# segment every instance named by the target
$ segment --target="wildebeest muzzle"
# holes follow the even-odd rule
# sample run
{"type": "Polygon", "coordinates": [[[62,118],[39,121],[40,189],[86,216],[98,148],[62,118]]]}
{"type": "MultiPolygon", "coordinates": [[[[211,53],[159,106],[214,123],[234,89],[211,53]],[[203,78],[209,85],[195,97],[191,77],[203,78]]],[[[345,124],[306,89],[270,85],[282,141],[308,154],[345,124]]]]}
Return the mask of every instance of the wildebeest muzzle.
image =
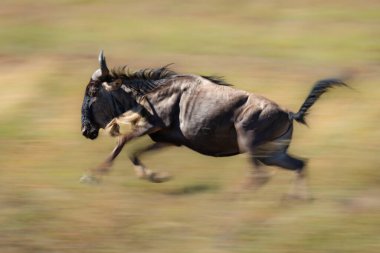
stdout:
{"type": "Polygon", "coordinates": [[[97,138],[99,132],[99,128],[93,126],[90,122],[87,121],[83,123],[82,130],[82,135],[92,140],[97,138]]]}

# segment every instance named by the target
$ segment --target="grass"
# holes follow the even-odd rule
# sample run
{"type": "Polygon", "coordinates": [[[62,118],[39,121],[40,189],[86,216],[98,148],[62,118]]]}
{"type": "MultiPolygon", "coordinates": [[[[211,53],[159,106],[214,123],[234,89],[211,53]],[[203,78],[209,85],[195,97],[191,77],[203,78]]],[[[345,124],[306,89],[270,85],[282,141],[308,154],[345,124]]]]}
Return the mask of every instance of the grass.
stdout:
{"type": "MultiPolygon", "coordinates": [[[[332,252],[357,252],[376,253],[380,251],[379,149],[379,53],[379,4],[374,1],[315,1],[311,4],[296,0],[288,1],[207,1],[178,2],[166,0],[160,2],[138,1],[10,1],[0,2],[0,79],[2,91],[0,95],[0,246],[1,253],[36,252],[165,252],[198,253],[253,252],[292,252],[309,253],[332,252]],[[134,69],[159,66],[175,61],[174,69],[180,72],[223,75],[238,88],[264,95],[293,110],[298,109],[314,81],[325,77],[338,76],[348,69],[356,73],[350,83],[354,90],[340,88],[332,90],[317,103],[308,120],[311,128],[296,126],[291,152],[310,159],[310,184],[317,200],[311,203],[283,202],[281,197],[287,192],[293,178],[291,173],[274,168],[276,174],[268,184],[257,192],[236,192],[250,169],[244,155],[228,158],[205,157],[184,148],[172,148],[142,158],[151,169],[172,173],[175,179],[163,184],[151,184],[137,179],[125,154],[119,157],[112,173],[97,187],[77,183],[84,170],[97,164],[113,147],[115,141],[103,135],[94,143],[80,136],[80,107],[85,85],[97,66],[97,54],[100,48],[104,49],[110,66],[127,64],[134,69]]],[[[127,146],[127,152],[149,142],[148,137],[127,146]]]]}

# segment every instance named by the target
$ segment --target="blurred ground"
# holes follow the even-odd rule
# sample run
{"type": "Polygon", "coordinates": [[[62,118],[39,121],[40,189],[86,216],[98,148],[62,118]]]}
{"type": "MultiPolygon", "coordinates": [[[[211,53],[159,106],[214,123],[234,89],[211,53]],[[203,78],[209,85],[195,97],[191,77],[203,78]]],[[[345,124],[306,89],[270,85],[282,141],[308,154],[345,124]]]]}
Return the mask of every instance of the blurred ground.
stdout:
{"type": "MultiPolygon", "coordinates": [[[[1,0],[0,8],[0,253],[23,252],[159,252],[204,253],[247,252],[298,252],[302,253],[339,252],[380,253],[380,103],[380,3],[372,0],[354,1],[242,1],[145,1],[1,0]],[[125,155],[121,155],[114,166],[114,171],[98,186],[79,185],[78,180],[86,168],[96,165],[112,148],[115,141],[103,135],[95,142],[84,139],[80,133],[80,109],[84,88],[97,65],[97,54],[102,47],[105,51],[110,67],[127,64],[132,68],[156,67],[173,62],[177,72],[223,75],[238,88],[262,94],[293,110],[298,109],[314,81],[327,77],[338,76],[349,69],[356,74],[349,84],[355,89],[335,89],[322,98],[313,109],[309,119],[310,129],[297,124],[291,153],[310,158],[310,183],[316,199],[313,203],[282,203],[281,198],[290,186],[293,177],[291,173],[279,170],[270,182],[258,192],[242,193],[236,198],[231,198],[231,194],[247,176],[249,166],[244,156],[219,159],[202,156],[184,148],[173,148],[144,158],[145,163],[156,170],[169,172],[175,176],[174,180],[163,184],[151,184],[137,180],[125,155]]],[[[150,140],[145,139],[131,145],[128,150],[150,140]]]]}

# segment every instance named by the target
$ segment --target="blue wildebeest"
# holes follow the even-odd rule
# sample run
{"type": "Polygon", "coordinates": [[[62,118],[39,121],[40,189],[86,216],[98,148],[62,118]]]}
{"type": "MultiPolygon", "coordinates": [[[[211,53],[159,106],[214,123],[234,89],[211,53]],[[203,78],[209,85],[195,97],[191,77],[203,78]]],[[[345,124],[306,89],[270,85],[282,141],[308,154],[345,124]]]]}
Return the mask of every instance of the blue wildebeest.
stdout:
{"type": "Polygon", "coordinates": [[[129,156],[139,177],[154,182],[163,182],[169,177],[149,170],[140,162],[139,157],[142,153],[163,148],[171,145],[178,146],[185,146],[204,155],[219,157],[248,153],[253,167],[250,180],[256,186],[263,184],[268,178],[268,174],[262,171],[262,165],[275,166],[296,172],[296,185],[304,185],[305,171],[305,161],[289,155],[287,151],[292,135],[294,121],[304,124],[308,109],[314,104],[319,97],[331,87],[346,85],[343,81],[336,79],[329,79],[318,81],[296,114],[281,107],[274,102],[264,97],[233,88],[218,77],[183,74],[179,74],[172,71],[166,66],[158,69],[145,69],[135,72],[128,71],[124,68],[118,68],[110,71],[107,66],[102,51],[99,56],[100,68],[94,72],[86,88],[82,108],[82,133],[86,138],[95,139],[98,135],[99,129],[103,128],[113,136],[118,136],[118,143],[108,158],[96,168],[92,169],[81,180],[86,182],[97,180],[100,176],[109,170],[113,161],[121,151],[126,143],[135,138],[148,134],[155,143],[129,156]],[[130,124],[132,130],[124,134],[120,134],[119,128],[120,124],[130,124]]]}

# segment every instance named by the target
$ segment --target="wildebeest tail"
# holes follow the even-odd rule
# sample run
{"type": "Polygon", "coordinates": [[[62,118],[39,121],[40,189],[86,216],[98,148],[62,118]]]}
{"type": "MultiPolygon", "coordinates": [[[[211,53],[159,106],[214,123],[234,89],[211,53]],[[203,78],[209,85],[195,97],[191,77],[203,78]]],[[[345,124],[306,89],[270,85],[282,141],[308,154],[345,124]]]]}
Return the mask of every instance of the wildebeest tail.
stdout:
{"type": "Polygon", "coordinates": [[[297,113],[293,113],[291,112],[290,111],[289,116],[292,121],[293,119],[300,123],[307,125],[305,118],[308,114],[308,111],[312,106],[318,99],[320,96],[331,88],[337,86],[348,86],[342,80],[336,79],[324,79],[326,80],[321,80],[316,83],[315,84],[311,90],[308,96],[302,105],[297,113]]]}

